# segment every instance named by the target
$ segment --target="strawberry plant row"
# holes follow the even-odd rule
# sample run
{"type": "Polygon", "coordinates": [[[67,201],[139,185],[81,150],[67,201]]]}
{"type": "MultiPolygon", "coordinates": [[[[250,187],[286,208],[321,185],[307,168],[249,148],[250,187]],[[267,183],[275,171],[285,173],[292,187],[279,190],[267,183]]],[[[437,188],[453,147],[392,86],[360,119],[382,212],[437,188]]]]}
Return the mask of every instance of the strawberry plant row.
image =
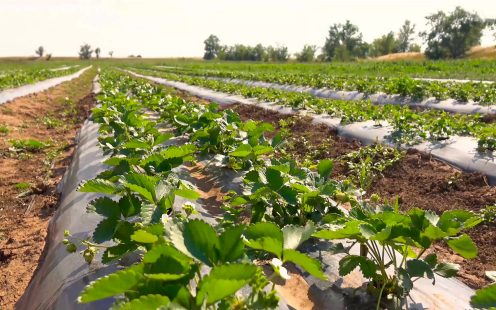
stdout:
{"type": "Polygon", "coordinates": [[[466,135],[476,137],[478,141],[478,152],[491,154],[496,148],[496,123],[486,122],[483,116],[477,114],[471,115],[462,115],[433,110],[417,111],[411,108],[394,105],[375,105],[368,101],[363,100],[357,101],[348,101],[317,98],[309,94],[297,92],[290,92],[273,89],[264,88],[180,75],[145,70],[140,72],[166,78],[170,80],[183,82],[192,85],[196,85],[222,92],[239,95],[297,109],[304,109],[319,113],[324,113],[332,117],[339,117],[342,125],[370,120],[374,121],[377,127],[381,127],[385,121],[394,128],[389,138],[393,143],[412,145],[427,141],[436,142],[446,140],[455,135],[462,136],[466,135]]]}
{"type": "Polygon", "coordinates": [[[40,68],[32,69],[12,70],[6,71],[1,73],[0,78],[0,91],[6,89],[13,88],[45,80],[51,78],[67,75],[71,74],[77,71],[77,67],[68,67],[61,70],[39,69],[40,68]]]}
{"type": "Polygon", "coordinates": [[[430,98],[434,98],[439,101],[451,98],[461,102],[473,101],[482,105],[491,105],[496,104],[496,83],[470,82],[464,83],[441,81],[420,80],[406,76],[400,77],[379,77],[369,76],[359,77],[348,74],[342,75],[294,73],[279,72],[275,71],[271,72],[243,71],[187,69],[178,68],[158,68],[161,71],[193,76],[216,77],[249,81],[260,81],[288,85],[306,86],[320,89],[324,88],[335,91],[354,91],[370,95],[378,93],[408,97],[415,101],[420,101],[430,98]]]}
{"type": "Polygon", "coordinates": [[[101,107],[94,109],[93,120],[100,124],[100,146],[110,157],[104,162],[110,167],[96,178],[82,183],[79,191],[104,194],[89,204],[88,210],[103,216],[91,239],[79,240],[66,231],[65,245],[70,252],[76,251],[78,243],[84,245],[83,256],[90,263],[98,250],[103,251],[102,263],[108,264],[132,252],[141,253],[140,258],[132,265],[89,284],[78,299],[82,302],[89,302],[113,296],[117,298],[115,308],[155,308],[172,305],[187,309],[272,308],[277,306],[275,291],[263,289],[279,279],[289,278],[284,264],[292,262],[317,278],[326,279],[319,262],[297,250],[301,243],[311,238],[332,239],[352,239],[363,248],[362,255],[346,255],[340,262],[340,274],[345,275],[358,267],[370,282],[369,291],[378,297],[378,307],[386,301],[380,296],[392,296],[401,304],[413,288],[413,280],[420,277],[434,278],[434,273],[444,276],[453,276],[456,272],[456,265],[438,262],[435,254],[422,255],[434,242],[443,240],[457,253],[467,258],[477,255],[476,245],[462,231],[478,224],[482,219],[471,212],[458,210],[444,212],[440,216],[418,209],[403,213],[397,204],[374,200],[364,201],[359,190],[346,181],[336,181],[331,178],[332,160],[321,160],[313,170],[299,166],[293,160],[273,157],[273,150],[283,146],[283,140],[277,135],[271,139],[266,138],[266,132],[272,130],[271,125],[250,121],[244,122],[231,110],[219,111],[216,105],[201,106],[167,94],[161,88],[117,74],[105,73],[102,77],[101,107]],[[230,193],[226,199],[226,214],[217,225],[211,225],[194,216],[195,210],[188,203],[180,210],[172,208],[176,195],[194,200],[199,197],[193,187],[179,178],[174,169],[204,153],[224,155],[226,166],[243,172],[245,187],[242,193],[230,193]],[[266,277],[255,261],[271,261],[273,276],[266,277]],[[165,144],[175,136],[183,136],[190,141],[181,145],[165,144]],[[159,116],[158,120],[148,119],[142,115],[145,110],[155,111],[159,116]],[[243,296],[235,293],[245,286],[251,287],[243,296]],[[244,211],[249,214],[248,221],[240,216],[244,211]],[[175,131],[163,131],[164,124],[175,131]]]}

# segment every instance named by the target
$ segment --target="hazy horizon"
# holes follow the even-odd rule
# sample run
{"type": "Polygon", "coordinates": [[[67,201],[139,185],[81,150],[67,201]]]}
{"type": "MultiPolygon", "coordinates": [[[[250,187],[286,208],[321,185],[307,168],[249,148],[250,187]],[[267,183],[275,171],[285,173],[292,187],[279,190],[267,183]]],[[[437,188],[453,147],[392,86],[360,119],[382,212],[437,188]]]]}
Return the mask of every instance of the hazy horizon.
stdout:
{"type": "MultiPolygon", "coordinates": [[[[44,1],[26,0],[1,0],[0,5],[0,26],[4,31],[0,48],[0,57],[15,56],[33,56],[36,48],[41,45],[55,57],[76,57],[80,44],[89,43],[93,48],[100,47],[102,57],[107,57],[110,50],[114,51],[114,57],[126,57],[131,54],[147,57],[201,57],[203,53],[203,41],[211,34],[217,35],[223,44],[243,44],[286,45],[292,54],[299,51],[304,44],[323,45],[330,26],[335,23],[342,23],[348,19],[359,27],[365,41],[369,42],[390,31],[396,32],[407,18],[416,24],[416,32],[426,29],[424,17],[439,10],[451,11],[458,5],[469,11],[475,11],[484,18],[496,18],[496,2],[477,0],[404,1],[400,0],[355,0],[341,1],[327,0],[287,1],[275,0],[269,1],[255,0],[241,3],[225,0],[204,1],[196,0],[177,1],[167,0],[48,0],[44,1]]],[[[492,32],[487,31],[482,40],[482,45],[496,45],[492,32]]],[[[421,39],[416,36],[416,42],[421,44],[421,39]]]]}

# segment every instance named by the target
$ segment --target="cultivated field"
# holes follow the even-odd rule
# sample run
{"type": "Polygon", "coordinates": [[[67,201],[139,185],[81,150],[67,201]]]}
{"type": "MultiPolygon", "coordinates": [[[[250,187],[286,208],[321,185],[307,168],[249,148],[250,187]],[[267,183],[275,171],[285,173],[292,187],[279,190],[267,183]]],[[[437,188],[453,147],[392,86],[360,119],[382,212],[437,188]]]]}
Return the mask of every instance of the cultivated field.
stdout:
{"type": "Polygon", "coordinates": [[[104,59],[89,61],[57,58],[48,62],[23,59],[3,59],[0,68],[0,309],[40,307],[71,309],[77,301],[101,308],[150,309],[168,306],[187,309],[330,309],[399,309],[447,309],[484,308],[494,302],[496,256],[496,61],[479,59],[448,61],[363,61],[351,63],[286,63],[224,62],[177,59],[104,59]]]}

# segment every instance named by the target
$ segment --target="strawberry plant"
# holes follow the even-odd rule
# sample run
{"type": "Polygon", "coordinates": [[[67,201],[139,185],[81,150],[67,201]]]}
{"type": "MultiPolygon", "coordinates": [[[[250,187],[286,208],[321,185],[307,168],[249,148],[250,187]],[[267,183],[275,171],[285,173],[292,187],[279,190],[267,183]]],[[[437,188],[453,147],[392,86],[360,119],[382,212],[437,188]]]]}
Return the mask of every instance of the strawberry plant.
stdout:
{"type": "Polygon", "coordinates": [[[331,229],[324,229],[314,233],[314,237],[332,240],[347,239],[352,240],[361,247],[361,255],[351,254],[340,260],[339,269],[340,276],[345,276],[359,266],[364,277],[370,280],[368,287],[369,291],[378,297],[377,309],[386,296],[395,296],[400,302],[408,296],[414,285],[415,279],[422,277],[430,278],[435,284],[435,274],[445,277],[451,277],[455,275],[459,267],[455,264],[439,262],[435,253],[423,255],[435,242],[443,241],[456,253],[467,259],[476,257],[478,249],[467,234],[462,234],[463,230],[469,229],[480,223],[482,219],[471,212],[458,210],[448,211],[439,216],[432,212],[415,208],[407,212],[401,212],[396,204],[391,206],[372,204],[352,208],[348,216],[337,216],[330,218],[331,229]]]}

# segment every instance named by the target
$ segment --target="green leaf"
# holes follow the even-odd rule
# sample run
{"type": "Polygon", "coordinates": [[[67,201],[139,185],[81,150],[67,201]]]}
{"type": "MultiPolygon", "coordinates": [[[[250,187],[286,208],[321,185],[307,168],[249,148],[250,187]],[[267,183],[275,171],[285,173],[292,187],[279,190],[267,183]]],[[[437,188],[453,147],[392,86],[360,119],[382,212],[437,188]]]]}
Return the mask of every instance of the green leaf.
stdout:
{"type": "Polygon", "coordinates": [[[190,189],[182,188],[184,189],[179,189],[175,190],[175,195],[183,197],[190,200],[198,200],[196,199],[200,198],[200,194],[197,191],[190,189]]]}
{"type": "Polygon", "coordinates": [[[245,227],[242,225],[241,225],[226,229],[220,236],[219,239],[219,255],[220,261],[224,263],[228,262],[232,262],[240,258],[244,253],[244,244],[242,240],[241,236],[244,231],[245,227]]]}
{"type": "Polygon", "coordinates": [[[155,243],[158,239],[158,237],[144,230],[137,230],[132,236],[131,234],[131,239],[139,243],[146,243],[144,244],[155,243]]]}
{"type": "Polygon", "coordinates": [[[210,225],[203,221],[199,220],[192,220],[181,225],[179,224],[171,226],[170,236],[171,240],[176,248],[182,252],[210,266],[212,266],[217,260],[217,250],[219,247],[219,240],[215,231],[210,225]]]}
{"type": "Polygon", "coordinates": [[[448,246],[454,251],[459,254],[463,257],[468,259],[477,257],[478,251],[478,250],[476,246],[473,242],[471,238],[466,234],[464,234],[459,237],[451,239],[447,241],[448,246]]]}
{"type": "Polygon", "coordinates": [[[355,238],[361,235],[359,226],[364,222],[358,221],[351,221],[346,223],[345,227],[335,230],[322,230],[317,232],[313,234],[314,237],[319,238],[332,240],[336,239],[355,238]]]}
{"type": "Polygon", "coordinates": [[[304,226],[288,225],[282,228],[283,235],[284,241],[283,245],[284,249],[297,249],[299,245],[300,245],[305,241],[309,239],[315,231],[315,226],[312,221],[308,221],[306,225],[304,226]]]}
{"type": "Polygon", "coordinates": [[[148,150],[152,148],[152,146],[146,142],[137,140],[132,140],[123,144],[122,147],[128,149],[141,149],[148,150]]]}
{"type": "Polygon", "coordinates": [[[77,302],[86,303],[121,294],[134,287],[139,282],[142,277],[143,265],[136,265],[127,269],[121,270],[107,276],[100,278],[86,286],[79,297],[77,302]]]}
{"type": "Polygon", "coordinates": [[[284,179],[281,172],[271,167],[268,167],[266,171],[266,176],[268,184],[268,187],[276,191],[280,189],[284,183],[284,179]]]}
{"type": "Polygon", "coordinates": [[[153,192],[148,191],[147,189],[140,186],[134,184],[126,183],[125,186],[133,192],[139,195],[145,199],[152,204],[156,202],[155,201],[154,197],[153,192]]]}
{"type": "Polygon", "coordinates": [[[472,307],[478,308],[482,308],[486,309],[487,308],[496,307],[496,284],[493,284],[476,291],[475,295],[472,296],[471,299],[470,303],[472,307]]]}
{"type": "Polygon", "coordinates": [[[265,154],[270,152],[274,149],[270,146],[256,145],[253,149],[254,154],[257,156],[265,154]]]}
{"type": "Polygon", "coordinates": [[[456,275],[460,267],[458,264],[450,263],[440,263],[434,268],[434,272],[439,275],[446,278],[452,277],[456,275]]]}
{"type": "Polygon", "coordinates": [[[250,247],[256,249],[263,250],[271,253],[275,255],[279,258],[281,258],[283,247],[283,242],[284,240],[282,231],[274,223],[268,222],[259,222],[248,227],[246,230],[244,235],[246,239],[245,244],[250,247]]]}
{"type": "Polygon", "coordinates": [[[134,251],[138,247],[134,244],[132,244],[121,243],[117,245],[112,247],[107,248],[104,252],[102,256],[102,263],[107,264],[114,260],[118,259],[125,255],[125,254],[134,251]]]}
{"type": "Polygon", "coordinates": [[[445,211],[440,217],[437,226],[447,233],[451,236],[458,234],[462,229],[467,229],[479,224],[482,220],[471,212],[464,210],[451,210],[449,211],[445,211]]]}
{"type": "Polygon", "coordinates": [[[323,272],[319,261],[306,255],[295,250],[289,249],[285,249],[283,253],[284,262],[291,262],[296,264],[302,268],[310,274],[318,278],[325,280],[327,279],[323,272]]]}
{"type": "Polygon", "coordinates": [[[360,269],[364,277],[371,278],[375,276],[377,268],[373,261],[372,261],[366,257],[353,255],[348,255],[341,259],[339,263],[339,275],[344,276],[352,272],[356,267],[360,266],[360,269]]]}
{"type": "Polygon", "coordinates": [[[173,137],[174,137],[174,135],[170,133],[166,133],[168,134],[161,134],[155,138],[154,144],[155,146],[163,143],[167,141],[173,137]]]}
{"type": "Polygon", "coordinates": [[[400,286],[404,289],[404,295],[408,295],[408,294],[413,288],[413,281],[412,281],[410,276],[406,270],[402,268],[399,268],[398,271],[398,277],[400,286]]]}
{"type": "Polygon", "coordinates": [[[88,211],[92,211],[105,217],[110,218],[116,218],[120,217],[121,212],[119,206],[117,202],[107,197],[101,197],[94,200],[89,203],[88,211]]]}
{"type": "Polygon", "coordinates": [[[146,266],[145,273],[145,278],[163,281],[174,281],[183,278],[189,274],[190,270],[190,266],[188,261],[183,261],[178,257],[161,255],[155,263],[146,266]]]}
{"type": "Polygon", "coordinates": [[[92,238],[97,243],[102,243],[106,241],[108,241],[112,239],[114,234],[117,227],[118,222],[117,218],[108,218],[99,222],[94,230],[92,238]]]}
{"type": "Polygon", "coordinates": [[[202,305],[205,301],[209,305],[221,300],[236,293],[237,291],[250,282],[255,275],[257,268],[255,265],[241,264],[229,264],[227,265],[222,265],[213,267],[210,273],[201,280],[198,286],[198,290],[196,298],[196,302],[198,306],[202,305]]]}
{"type": "Polygon", "coordinates": [[[333,161],[329,159],[323,159],[325,160],[321,160],[318,165],[317,168],[319,175],[323,178],[327,178],[332,174],[333,166],[333,161]]]}
{"type": "Polygon", "coordinates": [[[183,261],[188,264],[191,259],[172,246],[164,244],[160,245],[156,245],[146,253],[144,254],[143,258],[143,262],[149,264],[154,263],[162,256],[172,257],[179,261],[183,261]]]}
{"type": "Polygon", "coordinates": [[[431,268],[435,268],[435,267],[437,263],[437,255],[434,253],[430,253],[432,254],[428,254],[424,259],[424,260],[431,268]]]}
{"type": "Polygon", "coordinates": [[[144,174],[134,173],[130,173],[124,177],[125,181],[125,186],[138,193],[143,197],[151,202],[156,202],[155,192],[155,188],[159,180],[158,177],[149,176],[144,174]]]}
{"type": "Polygon", "coordinates": [[[99,179],[93,179],[87,181],[83,184],[79,186],[78,191],[83,192],[92,192],[112,195],[118,193],[120,189],[120,187],[115,184],[114,183],[107,180],[99,179]]]}
{"type": "Polygon", "coordinates": [[[434,279],[434,275],[432,270],[430,266],[424,261],[419,259],[411,259],[406,262],[406,271],[407,271],[411,278],[418,277],[422,277],[426,276],[430,279],[434,279]]]}
{"type": "Polygon", "coordinates": [[[170,299],[165,296],[160,295],[156,294],[151,294],[149,295],[141,296],[140,298],[132,300],[116,307],[116,310],[132,310],[136,309],[145,310],[155,310],[162,306],[166,306],[170,304],[170,299]]]}
{"type": "Polygon", "coordinates": [[[240,146],[236,148],[236,150],[228,154],[231,156],[236,157],[245,157],[249,156],[252,152],[252,147],[248,144],[241,144],[240,146]]]}

